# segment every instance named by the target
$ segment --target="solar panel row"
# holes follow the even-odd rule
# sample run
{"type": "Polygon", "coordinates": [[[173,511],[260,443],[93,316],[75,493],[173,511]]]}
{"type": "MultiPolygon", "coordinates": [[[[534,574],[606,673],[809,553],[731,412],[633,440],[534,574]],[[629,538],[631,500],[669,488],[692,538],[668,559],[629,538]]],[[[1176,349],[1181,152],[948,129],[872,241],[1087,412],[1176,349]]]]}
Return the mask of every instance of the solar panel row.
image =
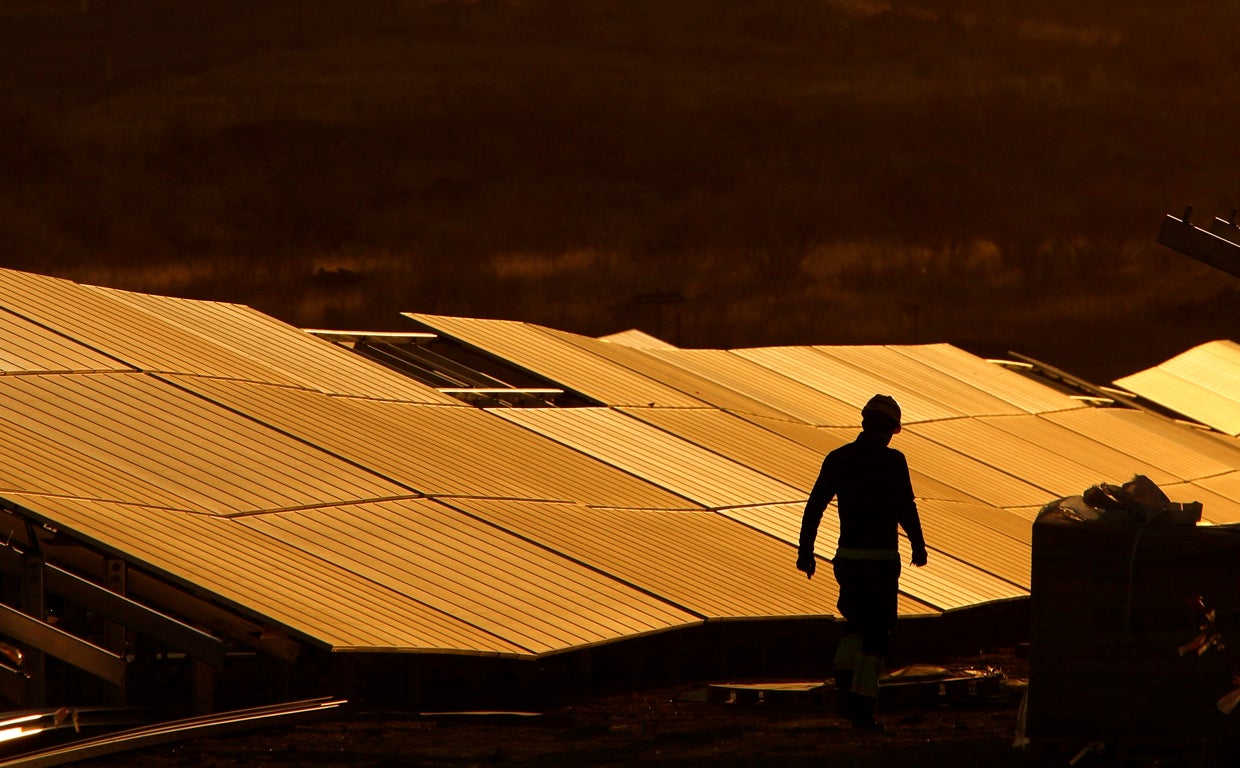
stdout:
{"type": "MultiPolygon", "coordinates": [[[[1240,521],[1240,445],[1142,412],[1089,408],[1061,393],[947,345],[699,350],[627,346],[517,322],[414,315],[408,317],[472,350],[521,368],[599,405],[581,408],[477,408],[244,306],[133,294],[0,269],[0,436],[10,448],[0,468],[0,496],[30,515],[163,578],[330,649],[533,656],[716,620],[835,615],[831,579],[806,580],[792,568],[801,509],[823,454],[855,437],[859,406],[875,391],[890,392],[904,403],[909,423],[894,444],[908,455],[932,552],[931,567],[904,571],[901,611],[928,615],[1028,595],[1031,517],[1044,502],[1098,483],[1146,473],[1178,500],[1201,499],[1212,522],[1240,521]]],[[[832,556],[834,523],[829,513],[819,539],[821,557],[832,556]]]]}

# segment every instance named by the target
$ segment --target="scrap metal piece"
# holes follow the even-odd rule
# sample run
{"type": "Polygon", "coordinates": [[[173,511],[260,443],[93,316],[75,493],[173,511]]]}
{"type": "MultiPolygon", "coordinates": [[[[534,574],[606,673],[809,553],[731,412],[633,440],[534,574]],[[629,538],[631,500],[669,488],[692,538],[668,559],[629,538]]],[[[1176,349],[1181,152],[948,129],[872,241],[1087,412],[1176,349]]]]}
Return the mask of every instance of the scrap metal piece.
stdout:
{"type": "MultiPolygon", "coordinates": [[[[1171,215],[1166,216],[1156,238],[1157,242],[1223,271],[1240,278],[1240,245],[1232,240],[1191,224],[1190,219],[1192,208],[1188,207],[1182,219],[1171,215]]],[[[1234,223],[1229,229],[1235,230],[1234,223]]],[[[1211,229],[1219,229],[1217,225],[1211,229]]]]}

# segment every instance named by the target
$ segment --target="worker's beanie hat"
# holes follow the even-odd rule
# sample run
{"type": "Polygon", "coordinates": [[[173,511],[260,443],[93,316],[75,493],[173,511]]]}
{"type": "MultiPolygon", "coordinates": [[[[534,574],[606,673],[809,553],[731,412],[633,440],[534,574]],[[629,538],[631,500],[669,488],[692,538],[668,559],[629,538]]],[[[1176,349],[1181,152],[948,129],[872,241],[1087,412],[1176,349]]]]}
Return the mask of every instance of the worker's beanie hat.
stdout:
{"type": "Polygon", "coordinates": [[[876,415],[889,419],[894,425],[893,433],[898,433],[901,429],[901,408],[892,396],[881,394],[875,394],[862,409],[863,422],[867,416],[876,415]]]}

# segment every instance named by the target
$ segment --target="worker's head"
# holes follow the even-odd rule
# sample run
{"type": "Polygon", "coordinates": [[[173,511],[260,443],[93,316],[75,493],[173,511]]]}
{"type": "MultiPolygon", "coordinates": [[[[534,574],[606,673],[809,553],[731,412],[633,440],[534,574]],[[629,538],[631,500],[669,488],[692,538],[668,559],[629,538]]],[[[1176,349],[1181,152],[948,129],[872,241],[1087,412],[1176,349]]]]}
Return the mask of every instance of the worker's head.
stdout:
{"type": "Polygon", "coordinates": [[[862,410],[862,431],[881,433],[891,435],[901,431],[901,410],[899,404],[890,396],[876,393],[866,404],[862,410]]]}

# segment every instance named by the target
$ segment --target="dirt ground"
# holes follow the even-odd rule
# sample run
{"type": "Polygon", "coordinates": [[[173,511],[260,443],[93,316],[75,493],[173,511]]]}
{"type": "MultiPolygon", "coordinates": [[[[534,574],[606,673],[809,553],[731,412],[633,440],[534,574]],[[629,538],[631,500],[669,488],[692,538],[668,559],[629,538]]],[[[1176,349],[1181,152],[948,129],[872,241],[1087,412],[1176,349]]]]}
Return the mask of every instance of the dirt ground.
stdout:
{"type": "Polygon", "coordinates": [[[703,684],[598,698],[534,715],[498,714],[407,715],[358,713],[344,718],[229,736],[203,738],[80,763],[91,768],[144,768],[186,766],[197,768],[322,768],[341,766],[373,768],[492,766],[664,766],[693,765],[732,766],[915,766],[965,768],[972,766],[1028,766],[1044,764],[1013,745],[1019,699],[1027,676],[1027,664],[1011,657],[996,665],[994,659],[978,660],[1002,669],[1005,679],[997,696],[967,704],[889,708],[880,714],[886,728],[880,733],[854,730],[823,706],[804,702],[740,704],[711,702],[703,684]]]}

